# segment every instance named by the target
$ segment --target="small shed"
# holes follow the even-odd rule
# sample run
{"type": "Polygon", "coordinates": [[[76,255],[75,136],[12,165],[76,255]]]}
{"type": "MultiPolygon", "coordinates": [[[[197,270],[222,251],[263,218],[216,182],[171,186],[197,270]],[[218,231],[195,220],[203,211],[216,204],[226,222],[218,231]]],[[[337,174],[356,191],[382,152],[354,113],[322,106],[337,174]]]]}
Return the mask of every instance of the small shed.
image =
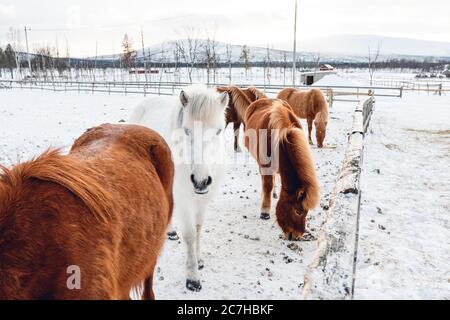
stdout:
{"type": "Polygon", "coordinates": [[[444,75],[448,78],[450,78],[450,69],[448,69],[444,71],[443,74],[444,75]]]}
{"type": "Polygon", "coordinates": [[[317,71],[305,72],[301,73],[301,83],[305,85],[312,85],[318,81],[329,75],[336,74],[337,74],[337,71],[333,70],[329,70],[327,71],[317,71]]]}
{"type": "Polygon", "coordinates": [[[324,64],[322,65],[321,65],[319,70],[322,71],[334,71],[334,67],[329,64],[324,64]]]}

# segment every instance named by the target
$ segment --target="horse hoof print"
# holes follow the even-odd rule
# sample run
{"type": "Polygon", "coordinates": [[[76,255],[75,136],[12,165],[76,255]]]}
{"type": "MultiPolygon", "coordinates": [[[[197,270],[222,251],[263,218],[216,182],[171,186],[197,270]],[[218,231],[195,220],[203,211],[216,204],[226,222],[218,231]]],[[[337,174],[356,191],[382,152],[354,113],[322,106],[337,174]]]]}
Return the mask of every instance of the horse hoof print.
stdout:
{"type": "Polygon", "coordinates": [[[260,218],[263,220],[269,220],[270,218],[270,214],[266,213],[261,213],[260,218]]]}
{"type": "Polygon", "coordinates": [[[201,291],[202,287],[200,281],[188,280],[186,282],[186,288],[190,290],[190,291],[199,292],[201,291]]]}

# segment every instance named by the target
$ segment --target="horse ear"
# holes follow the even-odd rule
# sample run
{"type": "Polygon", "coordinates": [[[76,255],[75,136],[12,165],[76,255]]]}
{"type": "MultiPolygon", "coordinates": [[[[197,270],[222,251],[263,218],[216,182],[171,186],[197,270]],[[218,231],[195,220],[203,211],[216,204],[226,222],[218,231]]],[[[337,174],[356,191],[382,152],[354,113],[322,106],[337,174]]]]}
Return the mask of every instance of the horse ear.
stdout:
{"type": "Polygon", "coordinates": [[[219,99],[222,106],[227,107],[229,103],[229,97],[228,92],[224,91],[226,92],[221,93],[220,95],[220,99],[219,99]]]}
{"type": "Polygon", "coordinates": [[[297,191],[297,201],[300,202],[304,199],[305,195],[305,190],[303,189],[301,189],[297,191]]]}
{"type": "Polygon", "coordinates": [[[185,90],[181,91],[180,96],[180,100],[183,106],[186,107],[188,103],[189,98],[185,91],[183,91],[185,90]]]}

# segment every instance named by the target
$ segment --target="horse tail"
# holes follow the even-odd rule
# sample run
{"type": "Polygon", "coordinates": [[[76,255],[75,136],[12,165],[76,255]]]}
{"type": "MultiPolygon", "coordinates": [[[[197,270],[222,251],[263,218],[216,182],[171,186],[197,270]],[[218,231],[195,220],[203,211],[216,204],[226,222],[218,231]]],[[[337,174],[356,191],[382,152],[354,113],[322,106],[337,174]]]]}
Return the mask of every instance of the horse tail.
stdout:
{"type": "MultiPolygon", "coordinates": [[[[14,200],[20,190],[26,181],[35,179],[47,182],[52,182],[65,188],[71,192],[81,200],[89,209],[98,220],[106,222],[108,217],[112,216],[111,204],[114,202],[111,196],[100,184],[102,174],[93,169],[80,165],[79,161],[60,154],[59,150],[55,149],[46,151],[42,155],[35,159],[18,165],[12,169],[8,169],[4,167],[0,168],[3,173],[0,177],[0,184],[2,184],[2,189],[8,189],[9,202],[14,200]]],[[[6,206],[5,201],[1,201],[2,208],[0,210],[6,206]]]]}
{"type": "Polygon", "coordinates": [[[329,113],[329,109],[328,104],[325,97],[323,93],[320,89],[312,89],[310,93],[312,96],[312,100],[314,104],[314,109],[317,113],[315,119],[320,122],[328,122],[329,113]]]}

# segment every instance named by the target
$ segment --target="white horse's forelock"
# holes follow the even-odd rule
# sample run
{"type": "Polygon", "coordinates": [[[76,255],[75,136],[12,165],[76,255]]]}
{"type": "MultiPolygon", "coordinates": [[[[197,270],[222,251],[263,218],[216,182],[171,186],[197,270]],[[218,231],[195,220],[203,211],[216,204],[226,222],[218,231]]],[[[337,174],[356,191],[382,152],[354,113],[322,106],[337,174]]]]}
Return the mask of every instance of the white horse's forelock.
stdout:
{"type": "Polygon", "coordinates": [[[225,106],[221,104],[221,94],[214,88],[209,88],[203,85],[191,85],[183,90],[187,96],[188,100],[186,107],[183,106],[180,100],[179,104],[178,115],[175,129],[181,128],[184,116],[189,116],[192,120],[201,122],[206,125],[223,127],[225,124],[225,106]]]}

